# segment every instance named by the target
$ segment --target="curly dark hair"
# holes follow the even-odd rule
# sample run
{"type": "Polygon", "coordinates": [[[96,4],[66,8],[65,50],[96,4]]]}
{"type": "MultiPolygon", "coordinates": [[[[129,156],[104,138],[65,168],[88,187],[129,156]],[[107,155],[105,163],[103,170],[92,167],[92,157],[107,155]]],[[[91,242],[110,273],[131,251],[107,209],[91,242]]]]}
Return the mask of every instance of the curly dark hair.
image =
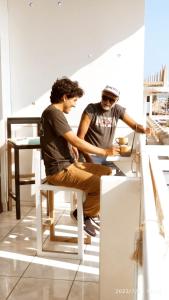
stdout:
{"type": "Polygon", "coordinates": [[[83,96],[84,92],[79,86],[77,81],[73,81],[66,77],[62,77],[61,79],[57,79],[54,83],[52,87],[51,93],[50,97],[51,103],[57,103],[62,102],[62,98],[65,94],[69,100],[70,97],[71,98],[75,97],[79,97],[79,98],[83,96]]]}

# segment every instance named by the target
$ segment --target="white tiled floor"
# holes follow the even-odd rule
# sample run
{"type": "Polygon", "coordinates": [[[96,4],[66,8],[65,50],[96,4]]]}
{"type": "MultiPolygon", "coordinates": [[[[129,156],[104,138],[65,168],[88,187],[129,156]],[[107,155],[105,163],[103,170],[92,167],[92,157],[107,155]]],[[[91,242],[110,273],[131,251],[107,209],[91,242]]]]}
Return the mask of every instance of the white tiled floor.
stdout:
{"type": "MultiPolygon", "coordinates": [[[[36,299],[49,300],[98,300],[99,286],[99,231],[94,239],[92,237],[92,244],[86,246],[85,253],[85,257],[84,261],[54,258],[48,257],[37,257],[36,252],[36,227],[35,208],[29,207],[22,207],[22,220],[16,220],[14,207],[12,212],[4,212],[0,214],[0,300],[8,299],[11,300],[32,300],[36,299]]],[[[57,222],[61,225],[63,221],[74,226],[70,218],[68,204],[60,209],[60,211],[57,215],[57,222]]],[[[50,247],[56,246],[56,242],[50,242],[50,247]]]]}

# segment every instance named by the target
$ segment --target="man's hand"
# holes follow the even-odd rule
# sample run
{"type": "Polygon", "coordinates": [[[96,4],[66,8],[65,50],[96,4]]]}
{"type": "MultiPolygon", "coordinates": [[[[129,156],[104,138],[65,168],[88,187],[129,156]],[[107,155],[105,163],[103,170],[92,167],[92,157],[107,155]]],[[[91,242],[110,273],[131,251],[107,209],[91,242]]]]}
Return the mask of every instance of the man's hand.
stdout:
{"type": "Polygon", "coordinates": [[[154,129],[152,128],[146,127],[145,130],[145,134],[148,135],[154,135],[154,129]]]}
{"type": "Polygon", "coordinates": [[[121,147],[114,145],[110,148],[105,149],[106,152],[106,156],[113,156],[121,154],[120,153],[120,148],[121,147]]]}
{"type": "Polygon", "coordinates": [[[78,161],[79,157],[79,153],[77,147],[73,146],[71,148],[72,154],[74,158],[74,159],[78,161]]]}

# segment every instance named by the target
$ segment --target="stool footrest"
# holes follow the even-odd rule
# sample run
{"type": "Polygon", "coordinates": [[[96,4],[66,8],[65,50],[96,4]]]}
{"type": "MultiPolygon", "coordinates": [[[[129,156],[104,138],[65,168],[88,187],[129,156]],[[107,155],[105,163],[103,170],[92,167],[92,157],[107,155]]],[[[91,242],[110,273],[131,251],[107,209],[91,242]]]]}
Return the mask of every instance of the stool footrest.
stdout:
{"type": "Polygon", "coordinates": [[[11,191],[8,193],[8,197],[11,198],[16,201],[16,194],[14,192],[11,191]]]}
{"type": "Polygon", "coordinates": [[[49,218],[45,220],[42,225],[44,226],[42,227],[49,227],[54,224],[54,219],[53,218],[49,218]]]}
{"type": "MultiPolygon", "coordinates": [[[[19,178],[26,178],[24,179],[28,178],[30,179],[31,178],[35,178],[35,173],[30,173],[32,174],[19,174],[19,178]]],[[[15,179],[15,175],[13,173],[11,176],[12,179],[15,179]]]]}
{"type": "Polygon", "coordinates": [[[23,179],[25,180],[21,180],[20,179],[19,184],[22,185],[35,184],[35,180],[27,179],[23,179]]]}
{"type": "MultiPolygon", "coordinates": [[[[78,242],[78,238],[77,237],[63,236],[50,236],[50,240],[52,241],[67,242],[72,243],[76,243],[78,242]]],[[[91,244],[91,238],[90,236],[86,236],[85,238],[84,236],[84,243],[87,244],[91,244]]]]}

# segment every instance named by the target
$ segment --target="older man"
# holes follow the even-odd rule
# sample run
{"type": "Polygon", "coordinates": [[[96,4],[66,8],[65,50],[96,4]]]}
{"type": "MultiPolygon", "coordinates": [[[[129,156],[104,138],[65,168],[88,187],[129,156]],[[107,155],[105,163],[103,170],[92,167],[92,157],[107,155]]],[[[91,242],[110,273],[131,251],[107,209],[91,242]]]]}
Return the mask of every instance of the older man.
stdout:
{"type": "MultiPolygon", "coordinates": [[[[120,119],[129,126],[135,131],[139,133],[150,134],[150,128],[145,128],[130,117],[126,112],[125,108],[118,104],[120,93],[116,88],[110,86],[106,86],[103,90],[101,96],[101,101],[96,103],[90,103],[85,109],[82,115],[77,134],[80,138],[98,147],[104,148],[111,147],[117,147],[112,145],[114,136],[118,121],[120,119]]],[[[106,158],[99,155],[91,155],[87,153],[83,152],[86,161],[96,163],[107,164],[106,158]]],[[[119,168],[118,169],[112,161],[111,166],[117,170],[116,175],[124,175],[119,168]]]]}

